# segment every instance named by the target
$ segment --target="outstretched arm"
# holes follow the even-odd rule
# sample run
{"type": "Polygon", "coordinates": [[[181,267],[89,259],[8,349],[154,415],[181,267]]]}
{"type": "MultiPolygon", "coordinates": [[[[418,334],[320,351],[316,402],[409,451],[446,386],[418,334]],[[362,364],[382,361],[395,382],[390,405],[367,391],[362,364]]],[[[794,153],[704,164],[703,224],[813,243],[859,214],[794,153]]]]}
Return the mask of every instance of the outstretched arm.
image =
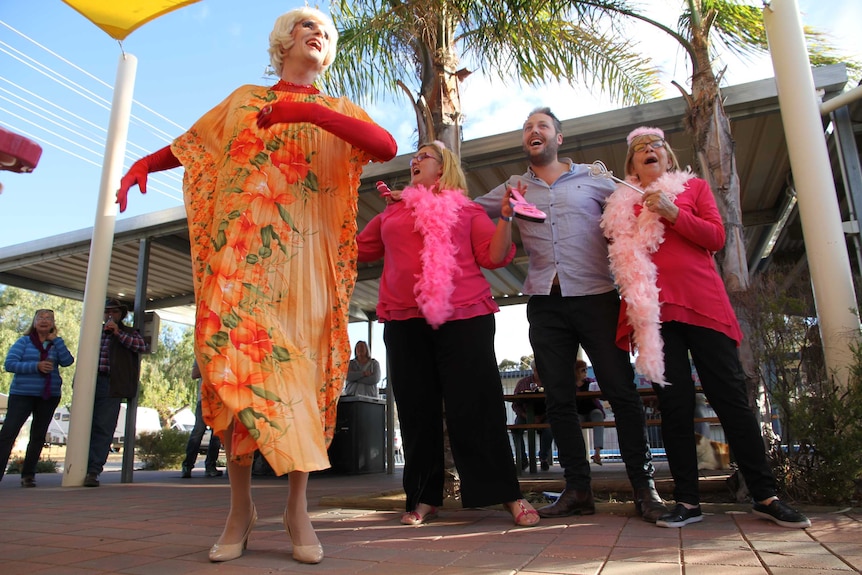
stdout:
{"type": "Polygon", "coordinates": [[[498,220],[496,229],[491,241],[489,256],[494,263],[498,263],[506,258],[510,251],[512,246],[511,231],[512,225],[511,221],[514,214],[513,210],[509,202],[509,193],[507,189],[501,202],[501,216],[498,220]]]}
{"type": "Polygon", "coordinates": [[[138,185],[142,194],[146,194],[147,177],[148,173],[166,170],[177,167],[181,165],[180,161],[174,156],[169,145],[154,153],[140,159],[134,163],[126,174],[121,180],[120,187],[117,192],[117,198],[116,203],[118,203],[120,212],[124,212],[127,206],[128,192],[131,187],[136,184],[138,185]]]}
{"type": "Polygon", "coordinates": [[[380,161],[387,161],[393,158],[397,151],[396,142],[389,132],[376,124],[351,117],[317,104],[311,103],[281,101],[265,107],[257,115],[257,126],[265,130],[278,123],[287,123],[308,122],[316,125],[369,154],[380,161]]]}

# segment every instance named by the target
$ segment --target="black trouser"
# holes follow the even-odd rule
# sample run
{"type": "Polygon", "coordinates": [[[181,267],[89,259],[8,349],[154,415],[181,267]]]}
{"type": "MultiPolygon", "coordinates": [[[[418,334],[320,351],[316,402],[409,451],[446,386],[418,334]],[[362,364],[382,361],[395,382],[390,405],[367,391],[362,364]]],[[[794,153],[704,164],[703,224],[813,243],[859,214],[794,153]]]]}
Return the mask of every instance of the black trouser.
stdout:
{"type": "Polygon", "coordinates": [[[389,375],[396,401],[404,449],[403,483],[407,498],[406,509],[411,512],[419,502],[434,506],[442,505],[444,480],[443,443],[443,404],[452,453],[460,478],[462,502],[465,507],[477,507],[513,501],[522,498],[508,439],[502,388],[494,350],[495,321],[493,314],[469,319],[449,321],[434,331],[423,318],[385,322],[384,336],[389,364],[389,375]]]}
{"type": "MultiPolygon", "coordinates": [[[[197,400],[195,414],[195,423],[188,440],[186,451],[186,457],[182,465],[184,471],[194,468],[200,446],[207,427],[202,415],[202,408],[200,399],[197,400]]],[[[205,460],[205,467],[206,471],[213,471],[217,469],[217,462],[221,445],[219,437],[215,434],[211,434],[205,460]]]]}
{"type": "Polygon", "coordinates": [[[744,375],[735,342],[725,335],[711,329],[675,322],[662,323],[661,332],[664,342],[665,378],[671,385],[665,387],[655,386],[661,412],[662,432],[670,470],[675,482],[674,500],[692,504],[699,504],[697,459],[694,434],[695,390],[692,379],[689,351],[700,379],[703,392],[718,417],[740,470],[755,501],[760,501],[776,495],[776,482],[766,459],[764,444],[757,419],[748,403],[744,375]]]}
{"type": "Polygon", "coordinates": [[[620,301],[615,290],[604,294],[574,297],[563,297],[558,295],[532,296],[527,305],[527,314],[530,325],[530,340],[535,356],[536,365],[545,390],[547,413],[568,488],[588,489],[591,480],[590,469],[577,411],[576,400],[575,363],[579,346],[583,347],[592,363],[599,387],[613,409],[621,453],[630,482],[635,489],[653,486],[654,471],[646,433],[643,404],[635,384],[633,371],[628,353],[616,346],[615,340],[620,301]]]}
{"type": "Polygon", "coordinates": [[[22,477],[34,477],[37,465],[54,412],[60,401],[60,396],[45,399],[40,396],[30,396],[14,394],[10,394],[8,398],[7,414],[3,426],[0,430],[0,480],[5,473],[9,457],[16,439],[27,418],[32,414],[33,418],[30,425],[30,437],[21,471],[22,477]]]}

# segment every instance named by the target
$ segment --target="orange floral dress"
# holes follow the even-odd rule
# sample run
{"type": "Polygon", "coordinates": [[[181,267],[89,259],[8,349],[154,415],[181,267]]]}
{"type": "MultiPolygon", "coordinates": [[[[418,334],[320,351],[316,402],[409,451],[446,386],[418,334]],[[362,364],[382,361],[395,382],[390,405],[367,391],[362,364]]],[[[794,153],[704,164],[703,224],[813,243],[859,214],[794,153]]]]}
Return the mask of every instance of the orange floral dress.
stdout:
{"type": "Polygon", "coordinates": [[[371,122],[366,113],[347,99],[274,90],[246,84],[206,114],[172,144],[172,151],[185,167],[184,196],[190,232],[196,302],[195,351],[203,376],[202,405],[205,420],[222,439],[233,423],[231,458],[247,465],[258,448],[277,474],[329,468],[327,447],[333,436],[337,401],[341,393],[350,356],[347,328],[349,302],[355,282],[357,192],[363,167],[372,156],[311,123],[278,124],[266,130],[256,128],[256,115],[263,106],[282,100],[313,102],[352,117],[371,122]]]}

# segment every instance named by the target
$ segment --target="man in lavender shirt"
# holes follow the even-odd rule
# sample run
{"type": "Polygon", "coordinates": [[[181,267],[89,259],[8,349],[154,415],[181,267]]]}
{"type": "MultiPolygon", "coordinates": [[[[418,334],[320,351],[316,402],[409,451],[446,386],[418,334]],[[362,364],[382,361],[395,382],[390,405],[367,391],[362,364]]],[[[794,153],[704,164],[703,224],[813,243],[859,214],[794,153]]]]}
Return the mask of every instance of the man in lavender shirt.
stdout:
{"type": "Polygon", "coordinates": [[[621,453],[633,488],[636,509],[645,521],[653,522],[667,510],[655,488],[642,402],[635,385],[629,354],[615,345],[615,338],[620,302],[609,267],[607,244],[599,225],[605,202],[616,186],[609,180],[591,178],[588,166],[557,157],[563,139],[561,123],[548,108],[537,108],[531,112],[523,126],[522,140],[529,164],[527,173],[513,178],[476,200],[492,218],[500,217],[501,200],[508,188],[521,186],[525,199],[547,214],[545,222],[517,220],[523,245],[529,257],[529,269],[523,292],[530,296],[527,306],[531,343],[545,389],[548,420],[558,448],[559,459],[567,485],[556,502],[537,511],[543,518],[595,513],[590,470],[576,406],[576,384],[573,371],[579,346],[583,347],[591,361],[603,392],[615,415],[621,453]]]}

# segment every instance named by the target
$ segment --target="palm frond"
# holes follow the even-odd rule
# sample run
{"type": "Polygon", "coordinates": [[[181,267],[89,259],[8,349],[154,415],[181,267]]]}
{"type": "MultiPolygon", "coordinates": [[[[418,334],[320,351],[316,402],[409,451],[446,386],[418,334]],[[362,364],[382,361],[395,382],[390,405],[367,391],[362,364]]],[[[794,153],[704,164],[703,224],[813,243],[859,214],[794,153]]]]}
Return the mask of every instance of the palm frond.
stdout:
{"type": "Polygon", "coordinates": [[[766,33],[763,21],[762,5],[758,6],[743,3],[739,0],[702,0],[701,5],[705,16],[704,20],[712,29],[707,28],[704,32],[710,35],[711,40],[742,59],[765,52],[768,48],[766,33]]]}
{"type": "Polygon", "coordinates": [[[511,0],[507,2],[476,3],[464,14],[460,39],[463,43],[463,53],[484,64],[486,73],[495,74],[504,80],[517,79],[528,84],[540,84],[562,80],[600,88],[624,103],[640,103],[656,98],[659,94],[657,72],[631,43],[609,32],[601,32],[599,26],[609,22],[604,11],[609,5],[621,6],[623,2],[536,2],[511,0]]]}
{"type": "Polygon", "coordinates": [[[351,2],[342,0],[333,5],[333,16],[340,31],[339,56],[324,80],[324,88],[346,93],[358,101],[373,100],[392,91],[397,81],[422,88],[433,68],[443,66],[453,73],[459,57],[469,56],[480,63],[484,73],[529,84],[539,84],[563,80],[599,88],[624,103],[633,104],[655,99],[659,95],[657,73],[630,43],[611,34],[599,32],[599,22],[607,23],[606,8],[613,6],[619,8],[627,5],[621,0],[601,0],[586,2],[555,0],[505,0],[494,2],[459,0],[392,1],[368,0],[351,2]]]}
{"type": "Polygon", "coordinates": [[[465,54],[480,55],[486,72],[496,74],[502,81],[517,78],[528,84],[540,84],[562,80],[601,89],[625,104],[635,104],[656,99],[659,95],[657,70],[647,65],[639,52],[635,51],[632,45],[575,25],[568,21],[549,18],[535,22],[526,35],[517,23],[511,23],[500,30],[502,37],[480,29],[465,39],[465,54]]]}
{"type": "Polygon", "coordinates": [[[323,78],[322,86],[326,92],[343,93],[360,103],[373,102],[385,95],[395,91],[397,81],[408,81],[417,75],[417,56],[413,48],[417,43],[412,28],[404,25],[403,16],[399,11],[385,9],[375,13],[359,13],[352,10],[353,3],[346,3],[346,9],[339,11],[333,7],[333,18],[339,30],[339,54],[323,78]]]}
{"type": "Polygon", "coordinates": [[[858,58],[843,53],[836,50],[830,36],[826,33],[810,27],[805,27],[804,30],[809,59],[812,66],[822,66],[840,63],[846,64],[850,81],[854,84],[858,84],[862,78],[862,63],[858,58]]]}

